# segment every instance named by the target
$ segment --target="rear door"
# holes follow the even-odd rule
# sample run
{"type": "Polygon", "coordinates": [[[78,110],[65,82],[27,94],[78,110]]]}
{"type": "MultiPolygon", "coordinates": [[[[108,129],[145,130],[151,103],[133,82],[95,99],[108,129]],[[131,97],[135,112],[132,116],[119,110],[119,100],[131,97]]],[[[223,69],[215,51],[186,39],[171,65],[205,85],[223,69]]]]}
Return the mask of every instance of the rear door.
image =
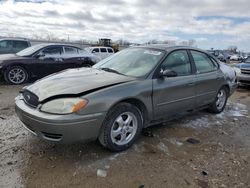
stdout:
{"type": "Polygon", "coordinates": [[[3,54],[14,53],[12,47],[12,41],[10,40],[4,40],[0,41],[0,54],[3,54]]]}
{"type": "Polygon", "coordinates": [[[64,63],[63,67],[66,69],[67,68],[76,68],[81,67],[83,66],[84,58],[82,57],[80,57],[79,53],[79,49],[74,47],[68,46],[64,46],[64,50],[63,59],[64,57],[63,65],[64,63]]]}
{"type": "Polygon", "coordinates": [[[41,74],[43,76],[51,74],[59,71],[64,69],[64,68],[63,64],[64,60],[62,56],[63,51],[63,47],[61,46],[49,46],[39,52],[43,54],[44,55],[37,59],[37,64],[40,68],[40,70],[38,70],[41,74]]]}
{"type": "Polygon", "coordinates": [[[209,56],[205,53],[199,51],[191,50],[190,51],[191,55],[191,59],[193,62],[195,66],[196,72],[196,85],[195,89],[196,93],[196,102],[197,106],[201,106],[206,105],[210,103],[215,99],[217,91],[218,91],[221,86],[223,82],[223,77],[219,68],[219,67],[216,62],[213,61],[210,56],[209,56]]]}
{"type": "Polygon", "coordinates": [[[153,79],[153,99],[154,113],[155,119],[166,119],[174,115],[179,113],[184,112],[195,107],[195,75],[193,74],[193,70],[191,62],[190,62],[188,54],[186,50],[176,50],[169,54],[165,60],[160,67],[160,71],[163,71],[167,69],[177,72],[177,77],[173,77],[157,78],[153,79]]]}

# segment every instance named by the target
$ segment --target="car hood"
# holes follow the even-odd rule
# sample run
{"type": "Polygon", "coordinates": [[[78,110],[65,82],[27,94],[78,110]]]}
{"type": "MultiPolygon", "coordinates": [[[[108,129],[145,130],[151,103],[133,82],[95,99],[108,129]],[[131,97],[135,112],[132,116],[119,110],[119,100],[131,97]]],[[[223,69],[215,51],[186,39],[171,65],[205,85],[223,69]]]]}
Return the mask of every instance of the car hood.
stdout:
{"type": "Polygon", "coordinates": [[[2,62],[6,60],[12,60],[21,59],[25,59],[25,57],[19,56],[15,54],[1,54],[0,57],[0,62],[2,62]]]}
{"type": "Polygon", "coordinates": [[[41,102],[52,97],[61,97],[69,95],[77,95],[82,94],[104,88],[114,85],[135,80],[135,78],[131,77],[125,76],[118,74],[92,68],[80,68],[78,69],[69,69],[56,74],[51,75],[42,79],[27,87],[23,89],[28,90],[34,94],[38,97],[40,102],[41,102]]]}

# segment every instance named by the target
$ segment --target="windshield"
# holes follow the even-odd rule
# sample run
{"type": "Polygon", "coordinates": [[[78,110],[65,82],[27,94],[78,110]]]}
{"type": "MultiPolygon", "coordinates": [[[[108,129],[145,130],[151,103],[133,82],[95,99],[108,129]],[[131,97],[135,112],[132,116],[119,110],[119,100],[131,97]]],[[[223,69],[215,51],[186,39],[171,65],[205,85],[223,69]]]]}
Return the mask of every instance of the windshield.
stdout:
{"type": "Polygon", "coordinates": [[[26,48],[23,50],[17,53],[18,56],[29,56],[33,54],[40,49],[46,46],[45,44],[39,44],[26,48]]]}
{"type": "Polygon", "coordinates": [[[250,57],[248,57],[245,61],[245,63],[250,63],[250,57]]]}
{"type": "Polygon", "coordinates": [[[140,77],[144,76],[150,72],[157,64],[164,54],[164,52],[159,50],[155,50],[143,48],[129,48],[131,49],[126,49],[119,52],[101,61],[92,67],[94,68],[106,70],[113,70],[113,72],[119,72],[119,73],[124,75],[136,77],[140,77]]]}

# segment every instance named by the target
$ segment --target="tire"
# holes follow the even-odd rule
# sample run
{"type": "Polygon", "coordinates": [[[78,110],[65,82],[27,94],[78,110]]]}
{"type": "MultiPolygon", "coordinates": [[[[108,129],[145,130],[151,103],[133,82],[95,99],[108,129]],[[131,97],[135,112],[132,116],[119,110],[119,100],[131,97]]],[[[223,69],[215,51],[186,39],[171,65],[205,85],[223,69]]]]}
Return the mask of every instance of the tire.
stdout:
{"type": "Polygon", "coordinates": [[[99,135],[99,142],[106,148],[112,151],[116,152],[125,150],[129,148],[135,141],[139,136],[141,132],[143,125],[143,121],[141,113],[139,109],[135,106],[131,104],[127,103],[120,103],[111,109],[107,115],[103,123],[100,134],[99,135]]]}
{"type": "Polygon", "coordinates": [[[13,85],[17,85],[25,83],[28,79],[28,74],[27,72],[23,67],[19,66],[13,66],[8,68],[7,68],[4,73],[4,78],[6,82],[13,85]]]}
{"type": "Polygon", "coordinates": [[[223,86],[218,92],[214,101],[211,105],[208,110],[209,110],[209,112],[217,114],[222,112],[224,109],[226,105],[228,98],[229,94],[228,94],[229,92],[227,87],[223,86]]]}

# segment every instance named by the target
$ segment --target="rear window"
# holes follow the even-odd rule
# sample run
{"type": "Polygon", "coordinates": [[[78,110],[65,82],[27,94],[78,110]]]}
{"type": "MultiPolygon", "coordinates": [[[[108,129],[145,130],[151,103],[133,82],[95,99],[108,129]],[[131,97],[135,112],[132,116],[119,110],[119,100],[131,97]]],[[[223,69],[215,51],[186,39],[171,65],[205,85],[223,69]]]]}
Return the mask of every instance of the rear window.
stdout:
{"type": "Polygon", "coordinates": [[[13,41],[13,48],[23,49],[29,47],[29,45],[27,41],[13,41]]]}
{"type": "Polygon", "coordinates": [[[113,53],[113,50],[110,48],[107,49],[109,53],[113,53]]]}
{"type": "Polygon", "coordinates": [[[103,51],[104,53],[107,52],[106,48],[102,48],[100,49],[102,53],[103,51]]]}

